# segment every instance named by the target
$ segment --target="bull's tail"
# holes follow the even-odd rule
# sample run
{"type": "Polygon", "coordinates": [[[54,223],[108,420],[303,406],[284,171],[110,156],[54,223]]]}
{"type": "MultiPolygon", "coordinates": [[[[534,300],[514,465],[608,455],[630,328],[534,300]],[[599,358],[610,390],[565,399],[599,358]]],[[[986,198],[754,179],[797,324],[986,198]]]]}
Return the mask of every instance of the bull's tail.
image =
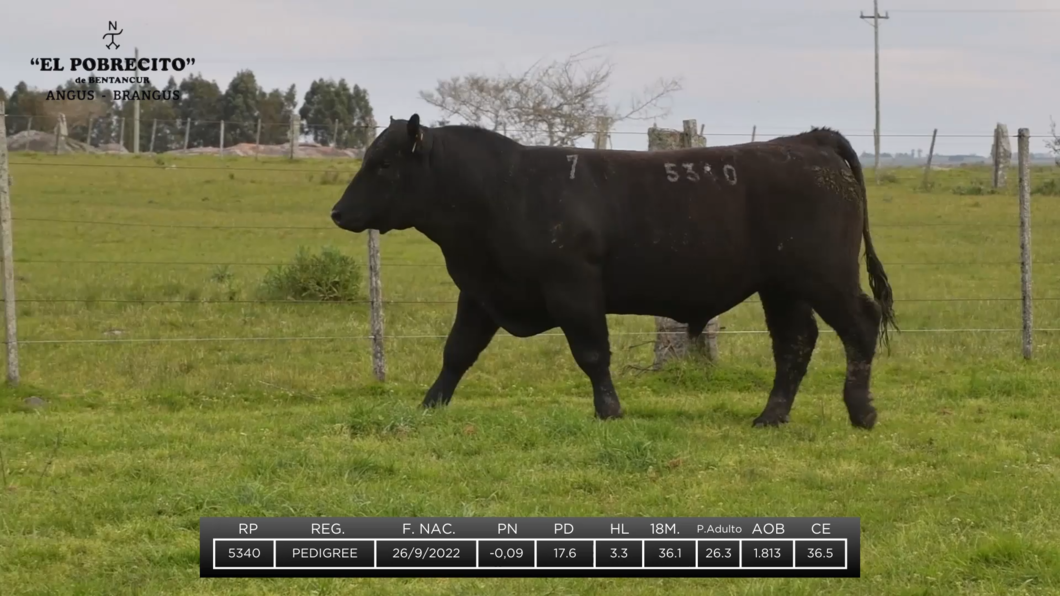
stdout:
{"type": "Polygon", "coordinates": [[[894,297],[885,270],[874,249],[869,228],[867,190],[859,158],[847,139],[839,132],[824,128],[813,128],[810,133],[818,142],[832,147],[850,166],[853,174],[861,189],[863,201],[863,238],[865,245],[866,263],[870,288],[874,299],[880,308],[882,317],[878,338],[881,344],[889,348],[888,326],[899,332],[893,309],[894,297]]]}
{"type": "Polygon", "coordinates": [[[874,250],[870,234],[866,201],[863,231],[863,237],[865,244],[866,262],[870,288],[874,298],[881,310],[882,318],[879,333],[879,339],[881,344],[889,349],[888,327],[892,327],[895,331],[900,331],[896,323],[893,307],[894,299],[890,285],[882,264],[874,250]]]}

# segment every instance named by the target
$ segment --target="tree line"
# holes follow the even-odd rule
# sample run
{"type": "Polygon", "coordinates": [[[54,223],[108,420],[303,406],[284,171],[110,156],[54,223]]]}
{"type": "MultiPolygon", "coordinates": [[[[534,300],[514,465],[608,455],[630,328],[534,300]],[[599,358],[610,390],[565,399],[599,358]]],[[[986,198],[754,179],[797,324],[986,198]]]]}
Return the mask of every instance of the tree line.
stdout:
{"type": "MultiPolygon", "coordinates": [[[[226,147],[241,143],[254,143],[258,133],[256,123],[261,120],[261,144],[288,143],[291,117],[297,113],[301,121],[300,133],[321,144],[345,148],[363,149],[374,138],[376,123],[367,90],[355,84],[351,87],[344,79],[318,79],[312,82],[299,104],[296,86],[268,91],[259,85],[252,70],[240,70],[222,91],[217,83],[198,74],[189,76],[178,83],[172,76],[161,90],[150,84],[141,85],[140,91],[180,91],[179,100],[140,99],[140,150],[145,151],[151,146],[152,124],[155,120],[154,151],[161,152],[183,148],[187,132],[187,147],[215,147],[219,144],[221,121],[225,121],[224,142],[226,147]]],[[[31,88],[24,82],[18,83],[10,93],[0,87],[0,100],[6,103],[8,136],[29,129],[53,133],[60,114],[64,113],[69,137],[78,140],[90,139],[94,146],[121,143],[128,151],[133,149],[133,100],[120,100],[121,94],[94,84],[78,84],[71,79],[55,91],[93,91],[93,100],[47,99],[50,90],[31,88]]]]}
{"type": "MultiPolygon", "coordinates": [[[[649,121],[670,115],[667,104],[682,87],[680,78],[661,78],[645,86],[641,94],[632,96],[626,105],[610,103],[609,96],[614,63],[591,54],[591,49],[549,62],[539,61],[523,72],[474,73],[436,81],[434,89],[421,91],[419,97],[442,115],[434,124],[467,123],[484,127],[530,145],[571,146],[588,136],[601,133],[601,141],[613,126],[624,121],[649,121]]],[[[140,149],[150,148],[151,123],[156,120],[155,151],[163,151],[183,147],[186,121],[191,120],[188,147],[218,146],[221,120],[225,122],[225,146],[255,141],[257,120],[262,122],[261,143],[280,144],[287,142],[290,119],[296,108],[302,122],[301,132],[319,143],[346,148],[364,148],[374,139],[377,128],[367,90],[342,80],[316,79],[304,95],[300,109],[295,86],[267,91],[259,86],[251,70],[238,71],[223,93],[216,83],[194,74],[178,84],[172,77],[161,91],[180,92],[180,100],[140,99],[140,149]]],[[[65,113],[70,136],[85,140],[90,121],[93,144],[118,142],[122,121],[131,122],[133,101],[117,101],[111,92],[67,82],[63,90],[95,90],[101,98],[94,101],[44,100],[47,92],[29,89],[21,82],[8,99],[8,114],[33,117],[32,128],[52,132],[56,114],[65,113]]],[[[8,134],[25,130],[27,119],[8,119],[8,134]]],[[[125,126],[124,147],[132,148],[132,126],[125,126]]],[[[147,85],[142,90],[155,91],[147,85]]]]}

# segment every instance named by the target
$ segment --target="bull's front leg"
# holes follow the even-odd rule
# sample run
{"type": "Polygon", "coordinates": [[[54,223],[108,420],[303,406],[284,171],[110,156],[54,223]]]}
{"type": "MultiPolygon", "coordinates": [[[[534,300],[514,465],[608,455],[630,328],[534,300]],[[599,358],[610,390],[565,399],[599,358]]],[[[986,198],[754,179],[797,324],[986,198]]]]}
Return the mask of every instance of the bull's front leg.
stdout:
{"type": "Polygon", "coordinates": [[[461,292],[459,296],[455,320],[445,343],[442,370],[434,383],[425,395],[422,406],[428,408],[449,403],[458,384],[465,373],[475,362],[480,354],[488,346],[500,327],[487,312],[473,299],[461,292]]]}
{"type": "Polygon", "coordinates": [[[585,271],[571,272],[558,278],[547,285],[545,292],[549,314],[560,327],[566,337],[572,354],[579,367],[588,376],[593,388],[595,413],[598,418],[605,419],[621,417],[623,413],[610,373],[610,359],[611,355],[602,282],[598,271],[586,267],[585,271]]]}

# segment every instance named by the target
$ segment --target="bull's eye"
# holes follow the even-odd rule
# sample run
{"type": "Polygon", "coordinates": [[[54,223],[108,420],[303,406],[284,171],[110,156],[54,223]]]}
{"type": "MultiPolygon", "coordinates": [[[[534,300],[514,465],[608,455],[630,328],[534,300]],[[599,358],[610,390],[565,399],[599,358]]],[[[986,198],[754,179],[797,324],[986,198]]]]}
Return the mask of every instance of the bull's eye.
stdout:
{"type": "Polygon", "coordinates": [[[384,160],[380,162],[379,167],[381,169],[385,169],[389,168],[391,164],[390,163],[389,161],[384,160]]]}

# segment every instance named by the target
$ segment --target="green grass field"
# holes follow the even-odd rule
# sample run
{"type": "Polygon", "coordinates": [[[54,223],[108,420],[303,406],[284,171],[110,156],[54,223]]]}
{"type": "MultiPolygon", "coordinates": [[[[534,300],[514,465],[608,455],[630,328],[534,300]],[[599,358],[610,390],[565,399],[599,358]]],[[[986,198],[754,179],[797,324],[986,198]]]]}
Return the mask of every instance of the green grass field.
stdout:
{"type": "MultiPolygon", "coordinates": [[[[936,171],[932,192],[917,191],[921,171],[897,171],[869,193],[874,242],[893,282],[900,333],[876,362],[873,385],[880,421],[871,433],[850,428],[841,398],[844,362],[837,337],[824,332],[787,427],[767,430],[751,428],[772,383],[773,363],[766,334],[733,334],[720,337],[721,363],[713,368],[686,362],[657,373],[637,372],[652,361],[649,317],[612,317],[614,372],[627,417],[604,424],[594,419],[590,390],[561,337],[497,338],[466,377],[448,409],[422,413],[417,404],[438,370],[457,295],[435,246],[414,231],[387,234],[382,245],[389,381],[378,385],[371,374],[366,304],[254,304],[267,265],[289,262],[298,249],[332,246],[365,262],[365,238],[340,231],[327,216],[357,164],[320,161],[92,156],[58,157],[16,153],[11,158],[22,385],[0,390],[0,594],[20,594],[776,594],[781,595],[1060,594],[1060,432],[1057,396],[1060,333],[1039,331],[1032,363],[1021,359],[1019,332],[929,330],[1020,328],[1019,244],[1015,170],[1002,194],[968,194],[991,179],[987,170],[936,171]],[[632,579],[206,580],[198,579],[198,517],[200,516],[861,516],[863,577],[844,580],[632,579]],[[134,342],[141,339],[272,337],[332,339],[134,342]],[[43,340],[89,340],[82,343],[30,343],[43,340]],[[30,396],[44,399],[45,407],[27,406],[30,396]]],[[[1060,329],[1060,197],[1034,196],[1035,325],[1060,329]]],[[[761,308],[754,299],[721,317],[726,331],[764,330],[761,308]]],[[[1060,180],[1058,169],[1035,169],[1033,186],[1060,180]]]]}

